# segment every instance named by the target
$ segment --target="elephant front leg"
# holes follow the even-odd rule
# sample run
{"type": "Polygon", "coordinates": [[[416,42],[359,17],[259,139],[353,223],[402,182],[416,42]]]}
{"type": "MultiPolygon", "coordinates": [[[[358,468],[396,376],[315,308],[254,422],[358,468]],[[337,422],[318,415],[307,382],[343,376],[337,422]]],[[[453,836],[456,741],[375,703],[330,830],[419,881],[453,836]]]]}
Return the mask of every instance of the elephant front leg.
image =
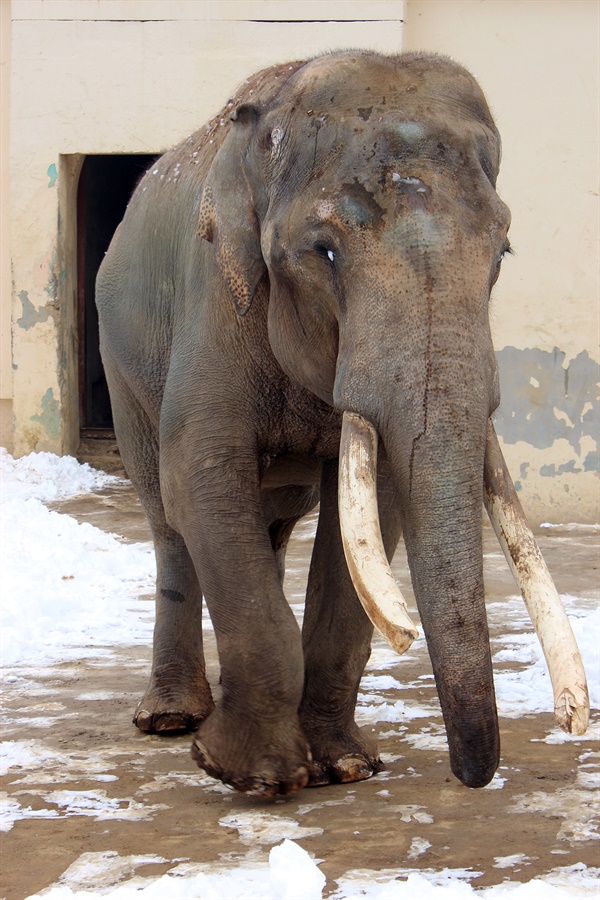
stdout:
{"type": "Polygon", "coordinates": [[[206,580],[206,599],[215,629],[220,658],[222,695],[215,710],[200,726],[193,741],[192,754],[198,765],[208,773],[240,791],[264,798],[296,792],[308,782],[310,753],[298,716],[303,680],[303,668],[300,632],[282,591],[276,559],[265,527],[251,530],[239,525],[239,515],[232,541],[220,546],[213,542],[209,552],[203,550],[202,558],[211,560],[212,571],[206,580]]]}
{"type": "MultiPolygon", "coordinates": [[[[325,464],[323,471],[319,522],[308,583],[303,632],[305,667],[305,682],[300,714],[303,727],[311,746],[313,761],[311,767],[310,786],[318,786],[334,782],[352,782],[367,779],[382,766],[374,743],[355,723],[355,706],[361,678],[370,654],[373,627],[360,604],[348,573],[341,540],[337,507],[338,460],[325,464]]],[[[379,489],[382,526],[388,555],[392,555],[400,534],[400,527],[393,490],[387,477],[387,466],[384,459],[380,467],[379,489]]]]}
{"type": "Polygon", "coordinates": [[[210,688],[206,679],[202,637],[202,592],[191,560],[182,537],[171,529],[165,528],[154,535],[157,563],[156,613],[153,646],[153,661],[149,685],[135,712],[134,722],[141,731],[163,733],[195,730],[203,719],[207,717],[214,707],[210,688]]]}
{"type": "Polygon", "coordinates": [[[276,560],[258,488],[258,472],[254,481],[252,474],[257,462],[237,454],[228,455],[227,464],[204,472],[201,482],[197,478],[194,491],[186,492],[186,504],[178,504],[179,522],[197,569],[215,631],[221,669],[221,696],[215,709],[200,725],[192,745],[192,756],[204,771],[241,791],[265,798],[302,789],[308,780],[309,750],[298,716],[303,680],[303,664],[300,632],[283,593],[276,560]]]}

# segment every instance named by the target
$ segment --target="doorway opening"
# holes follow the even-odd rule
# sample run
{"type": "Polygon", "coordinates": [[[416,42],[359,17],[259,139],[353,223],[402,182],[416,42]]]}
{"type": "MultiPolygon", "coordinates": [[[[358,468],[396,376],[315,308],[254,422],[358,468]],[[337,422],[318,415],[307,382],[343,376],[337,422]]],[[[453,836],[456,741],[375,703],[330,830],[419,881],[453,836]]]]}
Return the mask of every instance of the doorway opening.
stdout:
{"type": "Polygon", "coordinates": [[[84,160],[79,180],[77,200],[78,258],[79,393],[80,435],[85,438],[114,437],[112,414],[107,385],[100,355],[98,317],[95,302],[95,281],[98,270],[114,233],[124,214],[128,202],[140,178],[158,156],[148,154],[130,155],[90,155],[84,160]]]}

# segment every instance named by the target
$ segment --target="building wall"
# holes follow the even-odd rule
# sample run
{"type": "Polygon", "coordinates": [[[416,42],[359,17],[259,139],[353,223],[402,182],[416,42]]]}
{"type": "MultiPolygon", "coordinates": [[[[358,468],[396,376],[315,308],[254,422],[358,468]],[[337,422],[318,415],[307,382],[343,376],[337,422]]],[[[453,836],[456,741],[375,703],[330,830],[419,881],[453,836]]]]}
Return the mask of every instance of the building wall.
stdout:
{"type": "Polygon", "coordinates": [[[517,255],[506,259],[492,299],[492,329],[500,369],[502,401],[495,422],[509,467],[530,518],[535,521],[598,521],[599,351],[598,163],[599,107],[598,76],[599,4],[588,0],[408,0],[405,17],[404,50],[427,49],[453,56],[476,74],[487,95],[503,140],[503,157],[498,190],[513,212],[510,239],[517,255]]]}
{"type": "Polygon", "coordinates": [[[401,47],[403,3],[395,0],[324,2],[317,0],[243,0],[236,2],[211,2],[207,0],[12,0],[10,195],[11,203],[13,412],[14,420],[13,447],[17,455],[36,450],[74,452],[78,443],[76,324],[76,248],[73,229],[77,178],[84,153],[159,153],[185,136],[216,112],[239,83],[254,71],[274,62],[316,54],[337,46],[376,47],[393,53],[401,47]]]}
{"type": "Polygon", "coordinates": [[[0,445],[12,449],[12,375],[11,352],[11,309],[12,305],[11,288],[10,244],[10,215],[8,198],[9,188],[10,90],[11,28],[11,9],[10,2],[0,2],[0,214],[0,445]]]}
{"type": "Polygon", "coordinates": [[[512,240],[518,255],[507,260],[493,302],[493,327],[502,377],[503,404],[496,421],[508,459],[531,519],[591,521],[598,518],[597,440],[598,434],[598,284],[597,217],[598,4],[590,0],[168,0],[2,0],[2,53],[10,58],[10,123],[2,122],[3,164],[3,216],[6,208],[6,159],[10,167],[10,252],[12,268],[12,301],[7,302],[11,276],[3,243],[1,333],[7,340],[12,305],[12,356],[2,343],[1,394],[4,412],[2,442],[22,454],[34,449],[74,453],[79,436],[76,328],[76,200],[78,175],[86,153],[158,153],[179,140],[218,110],[236,86],[253,71],[268,64],[345,46],[383,50],[426,49],[447,53],[468,66],[480,79],[502,132],[505,150],[500,192],[513,210],[512,240]]]}

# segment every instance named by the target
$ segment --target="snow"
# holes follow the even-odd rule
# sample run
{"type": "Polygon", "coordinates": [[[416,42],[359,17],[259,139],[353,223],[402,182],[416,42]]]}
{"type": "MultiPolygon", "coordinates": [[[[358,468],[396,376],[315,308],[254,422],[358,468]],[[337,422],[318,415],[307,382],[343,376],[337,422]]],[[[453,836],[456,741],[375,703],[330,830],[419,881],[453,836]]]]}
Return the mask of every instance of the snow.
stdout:
{"type": "MultiPolygon", "coordinates": [[[[150,644],[153,624],[152,592],[155,567],[151,544],[126,544],[120,538],[46,508],[45,503],[119,483],[115,479],[68,458],[41,452],[16,460],[0,448],[2,479],[2,554],[1,657],[6,682],[27,681],[31,667],[92,657],[106,660],[119,644],[150,644]]],[[[180,863],[159,877],[136,877],[135,866],[169,862],[154,856],[120,857],[117,852],[85,853],[42,895],[49,900],[99,897],[128,898],[216,898],[292,900],[321,900],[326,882],[317,862],[294,841],[321,831],[263,811],[222,817],[221,826],[237,830],[245,846],[274,843],[267,864],[249,856],[245,862],[204,864],[180,863]]],[[[463,900],[474,896],[483,900],[563,900],[597,896],[598,872],[581,865],[559,869],[523,884],[513,880],[477,891],[472,883],[481,873],[470,870],[401,869],[379,872],[360,870],[347,872],[329,897],[333,900],[463,900]]],[[[101,782],[117,778],[107,773],[107,757],[53,752],[39,739],[2,742],[0,771],[16,774],[25,786],[33,771],[39,809],[21,806],[15,793],[2,804],[2,830],[9,830],[16,819],[83,815],[101,821],[112,818],[153,818],[164,806],[108,797],[102,788],[84,791],[61,790],[62,771],[85,771],[87,778],[101,782]]],[[[536,636],[530,631],[509,634],[494,654],[495,663],[510,664],[495,673],[500,715],[518,717],[552,709],[552,690],[536,636]]],[[[362,685],[358,714],[359,724],[405,723],[435,714],[435,705],[386,699],[385,692],[404,688],[393,676],[379,674],[397,660],[394,652],[378,645],[374,651],[362,685]]],[[[566,595],[565,602],[586,667],[593,706],[600,707],[599,610],[566,595]]],[[[564,806],[556,810],[574,841],[596,838],[591,821],[576,821],[577,791],[597,786],[597,770],[584,752],[576,784],[564,794],[564,806]]],[[[407,743],[446,746],[441,718],[439,726],[430,723],[421,732],[404,736],[407,743]]],[[[543,810],[552,797],[539,792],[522,797],[523,808],[543,810]]],[[[199,773],[195,775],[169,774],[214,791],[227,790],[199,773]]],[[[426,857],[429,841],[418,834],[413,838],[408,858],[426,857]]],[[[421,808],[407,806],[400,815],[421,826],[431,820],[421,808]]],[[[527,857],[519,854],[495,859],[498,869],[512,868],[527,857]]],[[[300,806],[298,812],[350,802],[351,797],[300,806]]],[[[140,788],[140,796],[164,789],[168,775],[140,788]]],[[[65,708],[60,702],[39,705],[33,699],[27,709],[59,712],[65,708]]],[[[546,736],[547,743],[573,739],[557,730],[546,736]]],[[[502,789],[507,778],[498,772],[489,789],[502,789]]],[[[423,676],[418,685],[429,688],[431,676],[423,676]]],[[[598,727],[583,739],[597,739],[598,727]]]]}
{"type": "MultiPolygon", "coordinates": [[[[88,900],[92,897],[108,897],[117,900],[194,900],[283,900],[321,900],[325,877],[308,853],[292,841],[287,839],[270,850],[268,866],[249,863],[238,867],[208,867],[184,865],[156,879],[134,877],[101,894],[91,891],[74,889],[67,885],[58,885],[43,893],[44,900],[88,900]]],[[[77,870],[77,879],[87,886],[93,885],[106,863],[114,867],[115,859],[97,860],[94,854],[87,854],[88,858],[77,870]]],[[[152,857],[148,860],[140,858],[139,864],[163,861],[152,857]]]]}
{"type": "MultiPolygon", "coordinates": [[[[270,850],[268,866],[247,864],[235,867],[192,872],[197,867],[188,865],[180,866],[157,879],[134,877],[100,893],[59,885],[34,896],[51,900],[89,900],[93,897],[106,897],[112,900],[229,900],[322,900],[325,877],[308,853],[292,841],[287,839],[270,850]]],[[[526,883],[505,882],[495,886],[476,890],[467,880],[482,874],[468,870],[451,870],[433,871],[387,870],[382,873],[359,870],[349,873],[338,881],[338,889],[330,896],[331,900],[469,900],[573,900],[597,897],[598,874],[580,865],[554,870],[542,879],[534,879],[526,883]]],[[[87,859],[78,867],[77,876],[87,887],[93,885],[104,868],[120,862],[110,858],[111,854],[83,854],[87,859]]],[[[162,862],[161,858],[139,857],[138,864],[162,862]]],[[[129,860],[124,860],[118,872],[127,871],[129,860]]]]}
{"type": "Polygon", "coordinates": [[[323,829],[319,827],[308,828],[300,826],[298,822],[292,819],[263,812],[253,812],[228,815],[220,819],[219,823],[222,827],[236,829],[242,842],[249,846],[274,843],[282,837],[293,839],[311,836],[317,836],[323,834],[323,829]]]}
{"type": "Polygon", "coordinates": [[[365,871],[354,877],[347,877],[340,881],[341,891],[333,894],[332,900],[398,900],[475,900],[506,900],[573,900],[577,898],[591,898],[597,895],[597,875],[587,870],[570,873],[570,878],[558,870],[541,879],[535,879],[523,884],[508,882],[477,890],[463,879],[480,873],[466,872],[459,870],[445,870],[440,873],[414,872],[400,874],[383,884],[378,884],[376,876],[367,880],[365,871]]]}
{"type": "Polygon", "coordinates": [[[151,806],[138,803],[131,799],[124,799],[113,797],[108,798],[106,790],[78,791],[71,790],[53,791],[48,792],[28,790],[26,794],[40,796],[43,800],[59,807],[62,811],[63,816],[81,815],[91,817],[97,822],[113,819],[119,819],[124,820],[152,818],[154,813],[160,810],[170,808],[161,803],[151,806]],[[123,803],[127,804],[124,808],[123,803]]]}
{"type": "Polygon", "coordinates": [[[127,544],[87,523],[79,524],[74,518],[48,510],[42,501],[84,493],[117,480],[79,464],[71,457],[60,458],[47,453],[33,454],[15,462],[2,447],[0,458],[2,470],[2,593],[0,655],[3,666],[78,658],[90,654],[90,648],[106,648],[112,644],[145,643],[151,640],[153,608],[139,596],[152,595],[155,570],[154,555],[150,544],[127,544]]]}
{"type": "Polygon", "coordinates": [[[46,452],[34,453],[16,460],[4,448],[0,446],[0,469],[2,476],[2,503],[12,499],[21,499],[33,498],[43,501],[49,501],[85,493],[110,484],[118,483],[121,479],[93,469],[87,464],[81,464],[75,459],[69,456],[61,457],[46,452]]]}
{"type": "MultiPolygon", "coordinates": [[[[553,693],[544,657],[538,639],[533,632],[517,635],[511,635],[502,649],[494,654],[494,662],[506,662],[526,664],[527,669],[503,670],[495,672],[495,683],[499,715],[518,718],[525,714],[544,712],[553,708],[553,693]]],[[[588,681],[591,707],[597,709],[600,705],[600,643],[598,639],[600,632],[600,607],[585,611],[574,608],[578,599],[564,594],[562,598],[568,613],[573,631],[583,659],[588,681]]]]}

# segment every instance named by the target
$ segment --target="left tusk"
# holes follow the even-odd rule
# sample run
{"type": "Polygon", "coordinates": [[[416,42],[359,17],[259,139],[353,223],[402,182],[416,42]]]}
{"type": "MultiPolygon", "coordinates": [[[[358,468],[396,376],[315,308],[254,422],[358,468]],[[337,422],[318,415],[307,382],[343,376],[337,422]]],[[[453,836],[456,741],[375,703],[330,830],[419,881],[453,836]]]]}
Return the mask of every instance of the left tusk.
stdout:
{"type": "Polygon", "coordinates": [[[554,693],[554,715],[556,721],[564,731],[578,735],[585,734],[589,719],[589,696],[586,677],[580,653],[572,629],[561,600],[526,518],[504,460],[493,425],[489,420],[484,471],[484,503],[495,531],[525,602],[546,659],[554,693]]]}
{"type": "Polygon", "coordinates": [[[357,414],[344,412],[341,438],[338,495],[340,526],[345,557],[354,587],[368,617],[392,647],[402,655],[419,634],[408,613],[406,603],[393,577],[384,549],[378,516],[376,483],[377,461],[377,432],[367,420],[357,414]]]}

